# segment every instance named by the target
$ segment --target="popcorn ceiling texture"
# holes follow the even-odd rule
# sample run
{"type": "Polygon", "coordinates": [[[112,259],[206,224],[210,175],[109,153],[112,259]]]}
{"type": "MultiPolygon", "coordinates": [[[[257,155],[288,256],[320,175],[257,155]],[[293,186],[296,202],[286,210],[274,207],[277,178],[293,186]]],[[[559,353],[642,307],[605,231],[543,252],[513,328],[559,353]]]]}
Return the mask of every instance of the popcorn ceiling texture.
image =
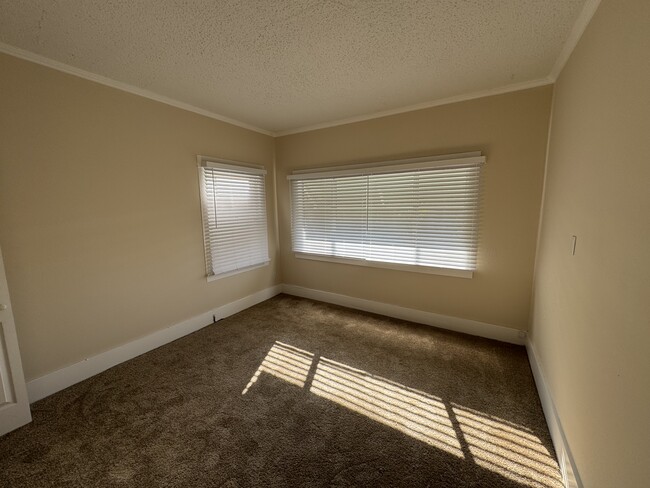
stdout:
{"type": "Polygon", "coordinates": [[[0,41],[7,44],[274,132],[381,111],[547,77],[585,0],[479,0],[472,1],[320,0],[232,0],[215,2],[166,0],[62,2],[47,0],[0,0],[0,41]]]}

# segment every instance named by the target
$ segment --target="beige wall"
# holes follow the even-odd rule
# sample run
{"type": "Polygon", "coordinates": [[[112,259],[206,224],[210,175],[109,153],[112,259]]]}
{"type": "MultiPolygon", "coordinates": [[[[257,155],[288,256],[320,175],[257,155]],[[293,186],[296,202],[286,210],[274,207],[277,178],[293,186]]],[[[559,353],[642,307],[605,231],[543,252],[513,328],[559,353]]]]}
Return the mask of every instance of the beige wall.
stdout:
{"type": "Polygon", "coordinates": [[[278,186],[278,217],[282,246],[281,261],[283,282],[417,309],[522,329],[527,329],[534,257],[552,92],[552,86],[539,88],[442,106],[398,115],[278,138],[276,152],[278,186]],[[484,175],[483,210],[477,273],[469,279],[297,259],[291,251],[289,191],[286,175],[295,169],[384,159],[459,152],[481,149],[487,157],[484,175]]]}
{"type": "Polygon", "coordinates": [[[0,238],[26,375],[29,380],[278,283],[273,180],[274,139],[269,137],[0,54],[0,238]],[[271,265],[207,284],[205,276],[196,158],[197,153],[267,165],[270,172],[267,178],[271,265]]]}
{"type": "MultiPolygon", "coordinates": [[[[0,54],[0,236],[27,379],[32,379],[259,290],[283,282],[525,330],[530,310],[530,294],[552,87],[543,87],[278,138],[265,136],[0,54]],[[293,169],[482,149],[486,156],[479,268],[472,280],[296,259],[290,250],[290,214],[287,176],[293,169]],[[196,161],[197,153],[267,165],[271,266],[210,283],[205,281],[196,161]],[[278,216],[279,236],[275,233],[274,150],[277,161],[278,216]]],[[[531,336],[585,487],[645,487],[650,477],[645,455],[650,451],[650,299],[650,189],[650,89],[650,3],[643,0],[604,0],[556,84],[542,226],[538,246],[531,336]],[[569,253],[570,235],[578,235],[576,256],[569,253]]]]}
{"type": "Polygon", "coordinates": [[[650,419],[650,61],[650,3],[645,0],[603,0],[556,85],[550,142],[548,169],[535,286],[532,338],[572,452],[586,488],[650,486],[650,419]],[[568,251],[571,234],[578,237],[575,257],[568,251]]]}

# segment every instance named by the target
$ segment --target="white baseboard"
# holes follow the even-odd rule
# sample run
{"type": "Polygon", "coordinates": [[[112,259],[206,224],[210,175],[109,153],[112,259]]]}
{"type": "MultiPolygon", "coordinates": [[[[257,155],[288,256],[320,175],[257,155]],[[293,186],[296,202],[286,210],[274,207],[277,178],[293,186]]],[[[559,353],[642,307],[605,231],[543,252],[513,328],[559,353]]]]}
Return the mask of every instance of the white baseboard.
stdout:
{"type": "Polygon", "coordinates": [[[117,365],[196,331],[212,323],[214,314],[218,320],[234,314],[270,298],[282,292],[293,295],[326,302],[396,318],[516,344],[525,344],[525,333],[519,330],[481,322],[412,309],[298,286],[285,284],[270,287],[248,296],[206,312],[184,321],[58,370],[28,382],[27,387],[30,404],[117,365]]]}
{"type": "Polygon", "coordinates": [[[531,367],[548,426],[562,473],[565,488],[584,488],[582,483],[559,418],[557,411],[541,368],[535,348],[532,342],[529,339],[526,343],[526,347],[531,367]]]}
{"type": "Polygon", "coordinates": [[[283,293],[316,300],[396,318],[468,334],[520,345],[525,344],[526,335],[524,331],[482,322],[423,311],[380,302],[363,299],[294,285],[284,284],[282,288],[283,293]]]}
{"type": "Polygon", "coordinates": [[[28,382],[27,386],[29,401],[32,403],[55,393],[119,364],[194,332],[213,323],[213,315],[218,320],[239,312],[281,293],[282,285],[276,285],[224,305],[148,335],[53,372],[28,382]]]}
{"type": "Polygon", "coordinates": [[[213,315],[217,320],[230,316],[282,293],[316,300],[427,325],[516,344],[525,344],[539,395],[567,488],[583,488],[582,484],[552,399],[546,383],[533,345],[522,331],[492,324],[433,313],[294,285],[283,284],[270,287],[248,296],[221,306],[146,336],[43,376],[27,383],[30,404],[102,372],[112,367],[192,333],[213,323],[213,315]]]}

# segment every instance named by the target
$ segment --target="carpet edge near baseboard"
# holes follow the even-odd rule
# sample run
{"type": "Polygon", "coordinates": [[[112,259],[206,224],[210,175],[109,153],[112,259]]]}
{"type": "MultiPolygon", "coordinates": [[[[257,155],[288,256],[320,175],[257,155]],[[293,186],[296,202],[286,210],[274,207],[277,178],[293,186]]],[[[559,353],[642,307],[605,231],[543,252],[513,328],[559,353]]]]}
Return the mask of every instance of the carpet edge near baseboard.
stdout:
{"type": "Polygon", "coordinates": [[[282,285],[278,284],[264,289],[242,298],[215,308],[147,335],[59,369],[27,382],[27,390],[30,403],[33,403],[100,373],[110,368],[197,331],[213,323],[213,317],[219,320],[242,311],[282,293],[282,285]]]}
{"type": "Polygon", "coordinates": [[[526,331],[488,323],[409,308],[366,299],[288,284],[282,284],[282,292],[286,294],[320,301],[346,307],[413,322],[467,334],[519,345],[526,345],[526,331]]]}
{"type": "Polygon", "coordinates": [[[27,382],[29,401],[33,403],[126,361],[192,333],[212,323],[213,315],[220,319],[237,313],[273,297],[281,293],[330,303],[346,307],[468,334],[515,344],[522,345],[526,344],[526,335],[524,331],[483,322],[428,312],[340,294],[288,284],[279,284],[267,288],[147,335],[59,369],[27,382]]]}

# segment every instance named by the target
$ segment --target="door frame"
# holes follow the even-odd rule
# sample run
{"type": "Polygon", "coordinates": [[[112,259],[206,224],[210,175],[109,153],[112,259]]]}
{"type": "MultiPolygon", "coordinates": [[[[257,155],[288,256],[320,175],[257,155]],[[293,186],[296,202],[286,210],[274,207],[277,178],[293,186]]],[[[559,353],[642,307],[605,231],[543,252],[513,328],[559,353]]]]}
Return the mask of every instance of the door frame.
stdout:
{"type": "Polygon", "coordinates": [[[15,323],[6,279],[4,263],[0,248],[0,390],[0,399],[6,399],[0,406],[0,436],[31,422],[32,418],[15,327],[15,323]]]}

